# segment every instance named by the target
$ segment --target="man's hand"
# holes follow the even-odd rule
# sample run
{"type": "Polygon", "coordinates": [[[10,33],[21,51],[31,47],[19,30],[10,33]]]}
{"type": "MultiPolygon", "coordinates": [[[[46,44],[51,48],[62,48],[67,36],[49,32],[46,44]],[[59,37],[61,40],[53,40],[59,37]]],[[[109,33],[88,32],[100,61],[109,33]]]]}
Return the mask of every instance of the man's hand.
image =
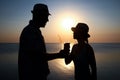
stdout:
{"type": "Polygon", "coordinates": [[[64,58],[68,56],[69,52],[69,51],[64,50],[60,50],[60,52],[58,54],[60,58],[64,58]]]}

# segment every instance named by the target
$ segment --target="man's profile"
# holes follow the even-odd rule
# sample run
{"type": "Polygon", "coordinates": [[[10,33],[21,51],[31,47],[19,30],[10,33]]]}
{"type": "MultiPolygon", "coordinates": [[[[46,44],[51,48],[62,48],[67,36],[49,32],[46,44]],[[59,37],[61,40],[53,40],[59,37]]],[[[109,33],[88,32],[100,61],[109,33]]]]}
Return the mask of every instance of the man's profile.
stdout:
{"type": "Polygon", "coordinates": [[[31,10],[33,17],[32,15],[32,20],[30,20],[29,24],[24,28],[21,34],[20,38],[19,49],[18,64],[19,76],[19,80],[47,80],[47,75],[50,73],[48,65],[48,60],[51,60],[57,58],[62,58],[63,56],[63,54],[61,52],[57,54],[58,53],[54,54],[48,54],[46,53],[46,49],[45,45],[44,38],[42,35],[41,30],[39,28],[43,27],[44,28],[48,20],[48,17],[50,14],[48,10],[48,9],[47,5],[43,4],[42,4],[38,3],[40,4],[35,4],[32,11],[31,10]]]}

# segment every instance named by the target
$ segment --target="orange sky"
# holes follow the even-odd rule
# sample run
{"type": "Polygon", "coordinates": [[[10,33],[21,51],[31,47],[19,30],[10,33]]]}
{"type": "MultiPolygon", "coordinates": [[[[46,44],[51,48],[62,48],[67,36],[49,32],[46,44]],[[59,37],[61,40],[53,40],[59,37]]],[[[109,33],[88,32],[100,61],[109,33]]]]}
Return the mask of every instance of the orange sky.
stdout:
{"type": "MultiPolygon", "coordinates": [[[[73,40],[72,34],[73,34],[70,28],[77,25],[78,22],[83,22],[88,24],[89,28],[90,28],[89,33],[92,36],[89,38],[89,42],[120,42],[120,36],[119,38],[120,32],[120,15],[119,17],[120,11],[120,7],[117,1],[105,1],[103,0],[99,1],[95,1],[89,2],[91,1],[71,0],[72,1],[67,0],[61,1],[63,0],[58,1],[58,0],[49,1],[45,1],[41,0],[40,2],[43,3],[47,4],[50,12],[53,15],[49,16],[49,21],[44,29],[41,29],[44,36],[45,40],[46,43],[51,42],[49,43],[60,42],[75,42],[75,40],[73,40]]],[[[15,42],[19,42],[19,38],[22,30],[27,24],[28,26],[29,21],[32,17],[31,11],[33,6],[35,3],[39,3],[39,1],[36,0],[28,2],[25,0],[21,0],[18,5],[15,4],[19,2],[17,1],[13,1],[9,2],[3,1],[0,2],[0,8],[1,12],[0,19],[0,42],[10,42],[14,43],[15,42]],[[27,2],[27,6],[26,4],[27,2]]]]}

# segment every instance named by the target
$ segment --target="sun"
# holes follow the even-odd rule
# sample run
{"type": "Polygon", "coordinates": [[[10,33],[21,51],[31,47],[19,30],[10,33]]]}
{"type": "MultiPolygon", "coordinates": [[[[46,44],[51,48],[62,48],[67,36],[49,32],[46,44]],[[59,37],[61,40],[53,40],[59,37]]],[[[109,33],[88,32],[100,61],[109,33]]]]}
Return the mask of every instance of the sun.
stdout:
{"type": "Polygon", "coordinates": [[[73,18],[69,17],[65,18],[62,20],[62,26],[63,28],[69,30],[67,29],[71,29],[71,26],[72,28],[75,24],[75,22],[73,18]]]}

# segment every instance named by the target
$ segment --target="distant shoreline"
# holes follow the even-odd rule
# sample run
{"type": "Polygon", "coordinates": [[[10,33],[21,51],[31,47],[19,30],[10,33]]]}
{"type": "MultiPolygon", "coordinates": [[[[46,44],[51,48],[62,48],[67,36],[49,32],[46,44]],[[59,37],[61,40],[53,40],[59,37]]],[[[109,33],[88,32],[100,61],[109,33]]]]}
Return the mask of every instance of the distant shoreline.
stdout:
{"type": "MultiPolygon", "coordinates": [[[[109,43],[105,42],[107,43],[101,42],[96,42],[92,43],[89,44],[120,44],[120,42],[107,42],[109,43]]],[[[19,44],[19,42],[0,42],[0,44],[19,44]]],[[[58,42],[59,43],[55,42],[57,43],[51,43],[53,42],[49,43],[51,42],[46,42],[46,44],[61,44],[58,42]]]]}

